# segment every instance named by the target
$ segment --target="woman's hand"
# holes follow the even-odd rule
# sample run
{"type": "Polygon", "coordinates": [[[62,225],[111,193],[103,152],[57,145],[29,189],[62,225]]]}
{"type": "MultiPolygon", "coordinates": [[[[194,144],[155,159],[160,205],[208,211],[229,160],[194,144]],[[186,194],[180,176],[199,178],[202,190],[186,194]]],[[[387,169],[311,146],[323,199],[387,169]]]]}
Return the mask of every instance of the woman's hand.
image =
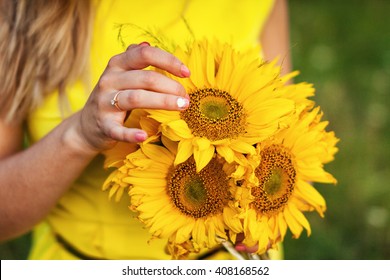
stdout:
{"type": "Polygon", "coordinates": [[[243,241],[245,237],[243,233],[241,233],[237,235],[236,241],[235,246],[234,244],[236,250],[240,252],[251,253],[255,253],[258,251],[258,247],[257,245],[255,246],[249,247],[244,244],[243,241]]]}
{"type": "Polygon", "coordinates": [[[106,68],[83,109],[65,120],[40,140],[24,151],[18,153],[22,139],[21,127],[16,128],[3,124],[0,119],[0,133],[4,132],[12,141],[0,140],[0,202],[1,206],[0,217],[0,241],[17,236],[29,230],[46,216],[90,162],[98,153],[113,146],[118,141],[136,142],[145,140],[147,135],[140,129],[122,127],[127,111],[137,108],[153,108],[169,110],[182,110],[189,106],[188,96],[181,84],[159,73],[145,70],[149,65],[159,68],[179,77],[188,77],[190,73],[186,66],[174,56],[162,50],[150,46],[146,42],[138,45],[132,45],[123,53],[113,57],[106,68]],[[110,103],[116,94],[120,110],[110,103]]]}
{"type": "Polygon", "coordinates": [[[144,141],[147,137],[145,132],[136,128],[127,128],[123,126],[127,112],[137,108],[173,110],[182,110],[187,108],[189,104],[189,97],[181,84],[157,72],[144,69],[150,65],[166,71],[178,77],[187,78],[190,74],[188,68],[177,58],[171,54],[156,47],[152,47],[147,43],[142,43],[138,45],[130,45],[125,52],[111,58],[105,70],[91,94],[85,106],[79,115],[78,133],[90,149],[97,151],[101,151],[112,147],[117,141],[136,142],[144,141]],[[117,107],[111,103],[115,98],[117,107]]]}

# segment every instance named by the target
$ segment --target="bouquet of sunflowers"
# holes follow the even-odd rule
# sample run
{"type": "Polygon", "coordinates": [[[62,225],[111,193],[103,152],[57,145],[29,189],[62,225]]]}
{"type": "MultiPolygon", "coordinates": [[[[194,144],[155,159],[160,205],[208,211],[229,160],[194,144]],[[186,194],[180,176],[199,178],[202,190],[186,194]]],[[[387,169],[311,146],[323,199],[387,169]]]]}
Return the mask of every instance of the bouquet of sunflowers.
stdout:
{"type": "Polygon", "coordinates": [[[109,196],[118,199],[126,192],[130,198],[130,209],[136,212],[138,218],[148,229],[152,237],[167,239],[168,248],[173,258],[185,258],[191,253],[226,242],[235,243],[239,234],[244,236],[243,244],[256,247],[259,255],[283,241],[288,228],[297,239],[305,228],[309,236],[311,232],[309,223],[302,212],[316,210],[322,217],[326,207],[325,200],[313,186],[311,182],[336,183],[335,178],[323,169],[323,165],[333,160],[338,140],[333,132],[325,131],[328,122],[321,120],[322,113],[309,98],[314,95],[314,88],[308,83],[291,84],[287,83],[297,72],[280,77],[280,68],[273,62],[261,61],[259,48],[238,53],[231,45],[203,40],[196,41],[185,50],[178,47],[173,53],[193,71],[189,79],[180,79],[168,73],[163,74],[182,83],[190,97],[190,107],[184,111],[144,110],[133,110],[126,122],[128,126],[141,128],[149,134],[148,140],[139,144],[118,143],[115,148],[107,152],[106,167],[116,167],[104,184],[103,189],[109,191],[109,196]]]}

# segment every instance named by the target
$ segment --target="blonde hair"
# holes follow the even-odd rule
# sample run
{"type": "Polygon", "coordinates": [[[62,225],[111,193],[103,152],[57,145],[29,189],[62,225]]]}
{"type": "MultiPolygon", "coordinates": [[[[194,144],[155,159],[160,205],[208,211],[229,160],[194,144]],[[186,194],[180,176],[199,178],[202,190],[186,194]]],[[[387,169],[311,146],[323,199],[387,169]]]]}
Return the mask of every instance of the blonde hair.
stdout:
{"type": "Polygon", "coordinates": [[[56,89],[63,93],[67,84],[79,77],[84,70],[88,60],[88,56],[92,16],[92,4],[86,0],[53,0],[49,1],[41,0],[20,0],[12,1],[2,0],[0,6],[0,77],[1,81],[0,94],[0,117],[7,122],[22,121],[30,111],[39,105],[45,95],[56,89]]]}

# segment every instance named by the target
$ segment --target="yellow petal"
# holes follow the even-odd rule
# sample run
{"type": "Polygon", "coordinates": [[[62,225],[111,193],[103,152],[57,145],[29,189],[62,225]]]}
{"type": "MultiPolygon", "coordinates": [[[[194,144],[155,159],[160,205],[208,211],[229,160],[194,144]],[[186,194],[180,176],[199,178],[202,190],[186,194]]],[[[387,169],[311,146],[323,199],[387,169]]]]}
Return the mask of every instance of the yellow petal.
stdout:
{"type": "Polygon", "coordinates": [[[287,231],[287,224],[282,211],[277,216],[277,221],[279,229],[280,237],[281,235],[281,241],[283,241],[286,233],[287,231]]]}
{"type": "Polygon", "coordinates": [[[206,138],[202,138],[204,137],[200,138],[194,138],[193,142],[194,148],[194,150],[198,150],[201,151],[209,149],[210,145],[211,145],[210,141],[206,138]]]}
{"type": "Polygon", "coordinates": [[[146,111],[150,114],[149,117],[153,119],[154,119],[160,123],[167,123],[174,120],[180,119],[180,112],[176,111],[158,110],[155,109],[151,110],[144,110],[146,111]]]}
{"type": "Polygon", "coordinates": [[[231,148],[228,147],[223,145],[221,146],[217,146],[216,149],[217,153],[223,157],[228,163],[232,163],[234,160],[234,153],[231,148]]]}
{"type": "Polygon", "coordinates": [[[270,123],[268,122],[273,122],[278,120],[282,117],[292,113],[295,108],[295,103],[291,100],[280,98],[273,98],[275,99],[265,100],[261,105],[254,103],[250,103],[252,108],[248,107],[248,121],[253,124],[260,125],[266,125],[270,123]]]}
{"type": "Polygon", "coordinates": [[[247,154],[249,154],[254,155],[256,152],[255,147],[250,144],[247,143],[242,141],[236,141],[234,142],[233,142],[228,146],[232,149],[240,153],[247,154]]]}
{"type": "Polygon", "coordinates": [[[151,178],[142,178],[130,177],[127,177],[123,178],[124,183],[125,182],[132,185],[132,184],[141,186],[156,185],[160,186],[164,186],[166,185],[166,181],[165,179],[151,178]]]}
{"type": "Polygon", "coordinates": [[[103,192],[104,191],[111,187],[112,184],[112,180],[117,176],[118,171],[116,170],[112,172],[111,173],[104,182],[102,188],[103,192]]]}
{"type": "Polygon", "coordinates": [[[218,71],[216,77],[216,83],[219,89],[228,90],[225,88],[231,79],[231,72],[232,74],[231,68],[233,64],[232,52],[233,50],[225,45],[224,51],[221,60],[218,71]]]}
{"type": "Polygon", "coordinates": [[[304,181],[300,180],[298,180],[296,186],[297,184],[296,193],[305,201],[306,201],[313,206],[314,206],[321,216],[323,216],[323,213],[326,209],[326,202],[322,195],[310,184],[304,181]]]}
{"type": "Polygon", "coordinates": [[[122,142],[118,142],[112,149],[102,152],[105,156],[104,168],[117,167],[121,167],[119,166],[123,165],[123,161],[126,157],[129,154],[136,151],[138,148],[137,144],[133,143],[122,142]]]}
{"type": "Polygon", "coordinates": [[[298,167],[298,171],[299,170],[301,174],[301,178],[306,181],[316,182],[327,183],[333,183],[333,184],[337,183],[337,180],[329,173],[323,170],[322,166],[305,166],[300,163],[302,162],[297,163],[298,167]]]}
{"type": "Polygon", "coordinates": [[[223,239],[227,240],[226,230],[226,226],[224,222],[221,214],[219,214],[211,218],[213,224],[214,223],[216,231],[216,235],[219,237],[223,238],[223,239]]]}
{"type": "Polygon", "coordinates": [[[115,201],[118,202],[120,201],[126,188],[121,187],[121,189],[120,187],[116,193],[115,197],[115,201]]]}
{"type": "Polygon", "coordinates": [[[268,219],[268,225],[270,234],[270,238],[273,240],[276,240],[278,238],[279,234],[279,226],[277,221],[277,217],[275,216],[270,216],[268,219]]]}
{"type": "Polygon", "coordinates": [[[160,123],[155,120],[154,120],[150,118],[144,117],[140,119],[140,123],[141,129],[145,131],[149,136],[154,135],[156,135],[158,132],[160,123]]]}
{"type": "Polygon", "coordinates": [[[161,237],[163,238],[167,238],[183,225],[183,224],[179,223],[179,218],[178,220],[177,215],[162,215],[153,220],[153,224],[152,222],[149,231],[152,233],[159,231],[161,231],[161,237]]]}
{"type": "Polygon", "coordinates": [[[239,233],[243,231],[243,228],[241,223],[239,219],[236,217],[237,215],[236,211],[230,208],[225,208],[223,212],[223,217],[224,221],[231,232],[232,231],[236,233],[239,233]]]}
{"type": "Polygon", "coordinates": [[[303,229],[302,225],[299,223],[291,213],[288,207],[285,207],[284,211],[283,212],[286,222],[293,235],[294,238],[299,238],[300,235],[303,229]]]}
{"type": "Polygon", "coordinates": [[[169,165],[169,163],[173,162],[174,158],[174,157],[166,148],[156,145],[152,144],[142,145],[141,143],[141,148],[144,153],[146,156],[154,161],[164,163],[169,165]]]}
{"type": "Polygon", "coordinates": [[[288,73],[281,77],[282,82],[285,83],[289,80],[297,76],[298,74],[299,76],[299,71],[295,71],[288,73]]]}
{"type": "Polygon", "coordinates": [[[112,185],[109,191],[109,198],[111,199],[113,196],[117,191],[120,187],[118,184],[113,184],[115,185],[112,185]]]}
{"type": "Polygon", "coordinates": [[[193,231],[193,237],[195,241],[195,242],[199,244],[199,246],[204,247],[205,243],[206,227],[205,229],[204,221],[203,219],[199,219],[195,221],[195,223],[193,231]]]}
{"type": "Polygon", "coordinates": [[[145,212],[146,213],[150,211],[150,209],[153,209],[153,212],[156,213],[161,212],[159,211],[165,207],[165,205],[160,202],[162,201],[154,200],[154,201],[150,201],[143,203],[137,207],[137,210],[141,212],[145,212]]]}
{"type": "Polygon", "coordinates": [[[257,219],[257,213],[252,209],[248,209],[246,215],[244,222],[244,227],[249,230],[249,234],[255,238],[256,238],[259,236],[260,232],[264,230],[266,226],[261,219],[257,219]]]}
{"type": "Polygon", "coordinates": [[[163,135],[161,137],[161,141],[166,148],[173,154],[176,155],[178,151],[178,143],[170,139],[163,135]]]}
{"type": "Polygon", "coordinates": [[[215,246],[216,244],[217,246],[217,238],[215,226],[213,223],[209,223],[208,220],[206,224],[207,233],[206,237],[208,238],[208,243],[207,243],[210,248],[215,246]]]}
{"type": "Polygon", "coordinates": [[[257,253],[259,254],[264,253],[267,249],[270,241],[268,235],[267,231],[265,230],[261,232],[258,238],[258,249],[257,253]]]}
{"type": "Polygon", "coordinates": [[[190,78],[192,82],[197,88],[201,88],[205,86],[205,81],[206,81],[204,73],[205,73],[203,67],[205,67],[205,59],[201,52],[200,47],[195,45],[192,49],[189,61],[187,66],[191,69],[191,76],[190,78]]]}
{"type": "Polygon", "coordinates": [[[206,73],[208,84],[211,86],[215,85],[215,67],[216,69],[215,62],[215,53],[211,50],[210,45],[209,43],[207,47],[206,58],[206,73]]]}
{"type": "Polygon", "coordinates": [[[133,169],[129,170],[128,175],[132,177],[147,178],[158,178],[162,179],[166,178],[167,174],[168,174],[168,170],[163,170],[155,168],[151,169],[145,170],[136,169],[133,169]]]}
{"type": "Polygon", "coordinates": [[[193,149],[192,140],[190,139],[186,140],[179,141],[178,150],[174,163],[175,166],[186,161],[193,153],[193,149]]]}
{"type": "Polygon", "coordinates": [[[208,164],[213,157],[215,149],[215,147],[211,145],[206,149],[204,150],[194,150],[194,157],[196,164],[196,171],[199,172],[208,164]]]}
{"type": "Polygon", "coordinates": [[[182,243],[187,241],[190,239],[191,233],[194,227],[194,223],[192,222],[188,222],[177,230],[176,238],[176,242],[178,243],[182,243]]]}
{"type": "Polygon", "coordinates": [[[158,208],[153,208],[153,211],[150,211],[150,206],[154,206],[152,205],[148,205],[142,204],[137,206],[137,211],[141,211],[143,212],[139,212],[139,217],[141,220],[145,220],[152,219],[156,217],[156,215],[155,211],[158,211],[161,215],[163,214],[172,213],[173,209],[169,207],[163,207],[162,203],[160,202],[159,206],[155,206],[158,208]]]}
{"type": "Polygon", "coordinates": [[[311,232],[310,224],[309,223],[303,214],[296,208],[294,204],[290,203],[287,207],[289,208],[290,212],[295,218],[307,231],[308,236],[310,236],[311,232]]]}
{"type": "Polygon", "coordinates": [[[179,120],[172,121],[167,124],[168,127],[172,129],[175,133],[177,135],[182,138],[186,139],[191,138],[193,137],[191,131],[188,126],[186,122],[183,120],[179,119],[179,120]]]}

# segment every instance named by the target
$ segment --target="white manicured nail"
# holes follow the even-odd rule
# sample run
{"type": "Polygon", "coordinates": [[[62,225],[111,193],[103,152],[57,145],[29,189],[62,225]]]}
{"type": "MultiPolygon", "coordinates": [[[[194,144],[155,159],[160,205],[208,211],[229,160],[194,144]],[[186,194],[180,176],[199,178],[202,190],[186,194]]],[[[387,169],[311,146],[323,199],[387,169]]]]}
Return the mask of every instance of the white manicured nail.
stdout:
{"type": "Polygon", "coordinates": [[[180,97],[178,98],[176,103],[177,103],[178,108],[182,109],[188,107],[189,103],[189,100],[185,98],[180,97]]]}

